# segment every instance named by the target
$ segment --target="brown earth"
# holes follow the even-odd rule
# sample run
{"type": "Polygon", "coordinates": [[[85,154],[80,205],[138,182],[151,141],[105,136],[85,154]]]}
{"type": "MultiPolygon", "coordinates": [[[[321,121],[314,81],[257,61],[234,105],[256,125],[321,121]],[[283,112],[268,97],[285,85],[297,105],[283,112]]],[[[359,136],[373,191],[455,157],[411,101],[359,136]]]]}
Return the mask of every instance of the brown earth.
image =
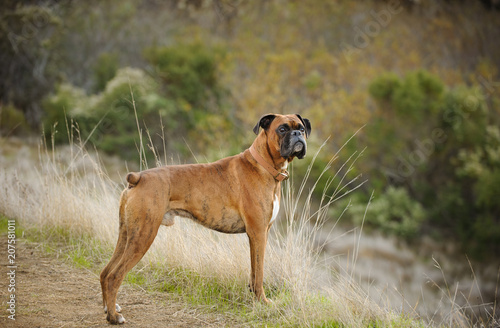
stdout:
{"type": "MultiPolygon", "coordinates": [[[[16,306],[15,321],[8,318],[8,301],[11,294],[8,289],[10,280],[8,276],[7,235],[0,236],[0,268],[0,297],[2,304],[0,316],[0,327],[113,327],[107,323],[103,309],[98,274],[87,269],[75,267],[66,261],[47,254],[41,251],[39,245],[18,240],[16,246],[15,292],[16,306]]],[[[167,293],[151,292],[143,290],[138,287],[126,285],[121,286],[118,303],[124,308],[122,312],[127,321],[123,328],[146,327],[223,327],[228,326],[233,327],[239,325],[226,315],[209,312],[203,309],[184,304],[167,293]]]]}

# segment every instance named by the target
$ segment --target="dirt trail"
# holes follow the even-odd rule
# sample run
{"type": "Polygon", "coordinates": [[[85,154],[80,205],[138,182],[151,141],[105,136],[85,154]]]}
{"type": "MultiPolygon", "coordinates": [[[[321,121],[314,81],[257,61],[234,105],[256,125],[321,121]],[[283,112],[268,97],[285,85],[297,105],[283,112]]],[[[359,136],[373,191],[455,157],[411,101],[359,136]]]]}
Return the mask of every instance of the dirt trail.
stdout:
{"type": "MultiPolygon", "coordinates": [[[[0,298],[2,305],[0,316],[0,327],[109,327],[113,327],[107,323],[102,309],[100,285],[98,275],[88,270],[81,268],[77,268],[54,256],[46,255],[33,244],[18,240],[16,247],[16,262],[17,266],[15,280],[16,310],[15,321],[9,319],[7,310],[10,295],[7,262],[7,238],[4,234],[0,239],[0,298]]],[[[146,327],[213,327],[236,326],[236,324],[223,315],[210,314],[177,301],[171,301],[169,295],[165,293],[153,293],[144,291],[137,287],[123,285],[120,290],[119,303],[122,307],[124,316],[127,321],[123,328],[146,327]]]]}

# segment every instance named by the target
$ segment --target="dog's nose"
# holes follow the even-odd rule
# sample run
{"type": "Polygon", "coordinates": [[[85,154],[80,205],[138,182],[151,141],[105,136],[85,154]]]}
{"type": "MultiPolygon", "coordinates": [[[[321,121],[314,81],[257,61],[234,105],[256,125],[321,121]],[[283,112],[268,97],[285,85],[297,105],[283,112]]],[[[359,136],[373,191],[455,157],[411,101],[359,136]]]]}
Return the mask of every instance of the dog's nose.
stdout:
{"type": "Polygon", "coordinates": [[[298,130],[293,130],[291,135],[294,136],[300,136],[301,134],[302,133],[298,130]]]}

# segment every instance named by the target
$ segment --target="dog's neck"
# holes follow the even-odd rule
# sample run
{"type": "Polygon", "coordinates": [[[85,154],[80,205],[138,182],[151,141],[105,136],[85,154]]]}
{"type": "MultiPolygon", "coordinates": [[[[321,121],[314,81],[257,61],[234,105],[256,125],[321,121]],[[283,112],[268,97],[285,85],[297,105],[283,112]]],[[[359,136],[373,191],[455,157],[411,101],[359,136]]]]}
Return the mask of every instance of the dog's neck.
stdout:
{"type": "Polygon", "coordinates": [[[272,164],[275,169],[279,171],[281,170],[285,170],[288,166],[289,161],[281,156],[279,150],[274,152],[269,148],[271,147],[268,142],[266,132],[262,130],[252,145],[265,160],[270,164],[272,164]],[[278,154],[273,156],[273,153],[277,153],[278,154]]]}
{"type": "Polygon", "coordinates": [[[272,152],[268,145],[267,140],[263,140],[266,142],[256,141],[262,136],[266,138],[264,131],[263,131],[252,145],[250,148],[250,152],[253,158],[263,167],[278,181],[282,181],[288,179],[288,173],[286,170],[288,166],[288,160],[287,160],[280,156],[278,157],[272,155],[272,152]]]}

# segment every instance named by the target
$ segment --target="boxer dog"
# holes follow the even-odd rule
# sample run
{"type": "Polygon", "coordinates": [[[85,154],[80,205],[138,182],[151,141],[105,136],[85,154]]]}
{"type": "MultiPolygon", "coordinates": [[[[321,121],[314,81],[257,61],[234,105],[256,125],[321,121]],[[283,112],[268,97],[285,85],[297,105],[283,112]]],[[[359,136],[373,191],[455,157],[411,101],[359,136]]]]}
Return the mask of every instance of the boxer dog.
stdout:
{"type": "Polygon", "coordinates": [[[184,217],[192,219],[206,227],[224,233],[246,233],[249,239],[251,263],[250,289],[258,300],[268,303],[263,287],[263,276],[264,256],[269,230],[279,211],[281,181],[288,178],[287,166],[295,157],[302,159],[306,153],[306,140],[311,131],[310,121],[298,115],[287,115],[269,114],[261,117],[253,130],[257,136],[250,148],[240,154],[208,164],[172,165],[127,174],[128,187],[121,194],[119,210],[119,234],[116,248],[109,262],[100,274],[104,308],[108,321],[113,324],[121,324],[125,323],[120,306],[116,304],[117,292],[126,274],[139,262],[153,242],[161,225],[169,226],[174,224],[174,217],[184,217]]]}

